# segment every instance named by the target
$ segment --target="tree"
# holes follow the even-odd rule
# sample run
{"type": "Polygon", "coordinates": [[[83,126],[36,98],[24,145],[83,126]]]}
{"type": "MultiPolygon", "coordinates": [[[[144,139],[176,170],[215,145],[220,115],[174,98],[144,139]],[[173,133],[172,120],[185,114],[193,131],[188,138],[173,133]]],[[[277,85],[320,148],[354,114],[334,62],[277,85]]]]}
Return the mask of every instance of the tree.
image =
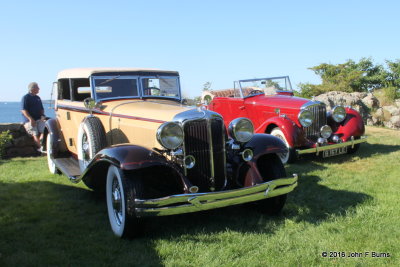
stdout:
{"type": "Polygon", "coordinates": [[[321,85],[306,84],[299,84],[301,96],[308,97],[331,91],[358,92],[367,92],[390,86],[400,88],[400,61],[386,61],[387,68],[379,64],[374,64],[371,58],[362,58],[358,63],[350,59],[345,62],[346,63],[336,65],[324,63],[309,69],[314,71],[315,74],[321,77],[322,81],[321,85]]]}

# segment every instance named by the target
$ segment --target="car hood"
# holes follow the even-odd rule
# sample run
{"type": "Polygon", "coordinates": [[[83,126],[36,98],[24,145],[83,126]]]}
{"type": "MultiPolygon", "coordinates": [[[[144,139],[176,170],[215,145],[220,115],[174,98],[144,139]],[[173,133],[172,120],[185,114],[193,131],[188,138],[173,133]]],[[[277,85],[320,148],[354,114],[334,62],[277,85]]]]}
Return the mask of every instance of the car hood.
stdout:
{"type": "Polygon", "coordinates": [[[269,96],[262,95],[258,95],[260,96],[251,97],[246,99],[246,104],[254,105],[259,106],[265,106],[273,108],[297,109],[299,109],[306,103],[310,101],[309,99],[306,99],[298,97],[285,95],[267,95],[269,96]]]}
{"type": "Polygon", "coordinates": [[[162,122],[171,121],[175,115],[188,110],[191,108],[176,102],[168,100],[164,100],[148,99],[144,100],[138,99],[128,100],[110,101],[102,103],[103,111],[108,113],[112,116],[123,117],[129,117],[146,120],[157,122],[162,122]]]}

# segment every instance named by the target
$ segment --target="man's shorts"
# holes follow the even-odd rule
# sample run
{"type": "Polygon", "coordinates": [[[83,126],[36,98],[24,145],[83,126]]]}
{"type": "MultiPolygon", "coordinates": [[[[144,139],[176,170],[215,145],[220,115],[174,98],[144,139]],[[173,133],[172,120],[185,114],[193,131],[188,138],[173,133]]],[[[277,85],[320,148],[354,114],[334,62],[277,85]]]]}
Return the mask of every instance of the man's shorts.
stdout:
{"type": "Polygon", "coordinates": [[[32,127],[30,122],[25,123],[24,126],[28,134],[32,135],[33,136],[37,136],[44,132],[45,125],[45,121],[39,120],[36,121],[36,126],[32,127]]]}

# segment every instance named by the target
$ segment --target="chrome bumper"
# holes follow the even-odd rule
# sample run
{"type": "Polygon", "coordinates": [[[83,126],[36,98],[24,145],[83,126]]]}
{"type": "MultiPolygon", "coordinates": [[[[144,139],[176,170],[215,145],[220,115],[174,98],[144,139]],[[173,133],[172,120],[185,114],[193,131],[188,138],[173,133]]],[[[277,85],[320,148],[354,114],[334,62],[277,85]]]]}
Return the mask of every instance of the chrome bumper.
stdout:
{"type": "Polygon", "coordinates": [[[297,154],[299,155],[311,153],[316,153],[317,156],[320,152],[327,150],[339,148],[349,146],[351,146],[351,148],[354,148],[354,145],[357,144],[361,143],[366,142],[366,136],[363,136],[359,139],[355,140],[353,136],[352,136],[350,141],[349,141],[342,143],[335,144],[329,145],[320,146],[317,144],[316,143],[316,147],[308,149],[300,150],[296,150],[297,154]]]}
{"type": "Polygon", "coordinates": [[[297,185],[298,175],[294,173],[292,178],[282,178],[244,188],[226,191],[202,193],[186,194],[174,195],[162,198],[142,200],[140,199],[135,199],[135,210],[138,217],[157,216],[161,216],[188,213],[218,208],[255,201],[278,196],[291,192],[297,185]]]}

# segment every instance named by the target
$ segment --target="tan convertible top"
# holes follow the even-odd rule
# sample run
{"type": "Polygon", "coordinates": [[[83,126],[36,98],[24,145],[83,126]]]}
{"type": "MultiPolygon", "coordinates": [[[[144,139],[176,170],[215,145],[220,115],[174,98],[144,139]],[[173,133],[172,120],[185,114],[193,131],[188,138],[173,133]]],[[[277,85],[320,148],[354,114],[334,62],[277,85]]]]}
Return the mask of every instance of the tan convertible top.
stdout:
{"type": "Polygon", "coordinates": [[[97,73],[119,72],[155,72],[159,73],[162,72],[174,74],[178,75],[178,71],[173,71],[156,69],[136,68],[72,68],[74,69],[69,69],[63,70],[58,73],[57,79],[70,78],[89,78],[92,74],[97,73]]]}

